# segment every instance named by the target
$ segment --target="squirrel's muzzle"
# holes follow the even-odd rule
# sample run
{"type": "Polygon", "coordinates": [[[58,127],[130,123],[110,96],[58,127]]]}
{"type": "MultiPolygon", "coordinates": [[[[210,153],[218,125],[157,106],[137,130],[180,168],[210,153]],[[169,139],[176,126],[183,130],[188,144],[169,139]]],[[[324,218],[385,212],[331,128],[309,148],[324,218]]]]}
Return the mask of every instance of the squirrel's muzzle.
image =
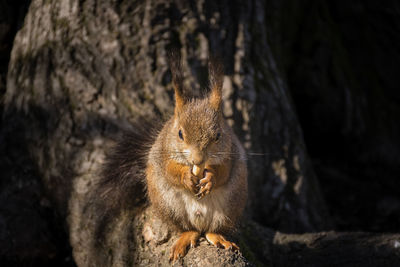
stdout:
{"type": "Polygon", "coordinates": [[[202,165],[205,161],[205,157],[203,153],[195,151],[192,151],[191,156],[192,162],[190,162],[194,165],[202,165]]]}

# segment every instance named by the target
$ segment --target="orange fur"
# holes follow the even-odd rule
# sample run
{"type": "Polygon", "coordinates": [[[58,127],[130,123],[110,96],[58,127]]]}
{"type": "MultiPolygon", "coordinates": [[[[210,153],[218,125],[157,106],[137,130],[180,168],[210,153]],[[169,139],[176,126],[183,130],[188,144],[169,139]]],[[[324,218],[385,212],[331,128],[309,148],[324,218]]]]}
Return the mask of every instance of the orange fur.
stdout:
{"type": "Polygon", "coordinates": [[[188,231],[182,233],[179,238],[175,243],[171,251],[170,257],[170,261],[174,262],[175,261],[180,258],[186,255],[188,246],[189,247],[195,247],[200,236],[200,233],[195,231],[188,231]]]}
{"type": "Polygon", "coordinates": [[[175,113],[176,115],[180,113],[185,103],[185,100],[183,96],[175,83],[174,82],[175,99],[175,104],[176,102],[175,109],[175,113]]]}
{"type": "Polygon", "coordinates": [[[232,229],[240,216],[245,206],[247,197],[247,169],[245,159],[245,153],[238,139],[223,117],[221,109],[222,97],[222,84],[223,78],[222,67],[210,65],[210,93],[207,97],[200,99],[191,98],[184,93],[180,63],[172,62],[171,67],[176,104],[174,116],[166,123],[149,151],[146,174],[148,193],[152,208],[156,210],[161,219],[183,232],[172,250],[171,259],[174,260],[185,255],[189,244],[198,239],[200,233],[205,233],[211,243],[226,248],[239,249],[234,243],[227,241],[221,234],[232,229]],[[205,164],[204,172],[197,178],[192,172],[193,164],[200,165],[205,164]]]}
{"type": "Polygon", "coordinates": [[[206,169],[211,171],[210,172],[215,176],[216,185],[215,183],[215,188],[216,188],[225,184],[229,179],[230,172],[231,168],[231,160],[224,160],[223,164],[216,165],[212,165],[206,166],[206,169]]]}
{"type": "Polygon", "coordinates": [[[194,176],[191,172],[191,167],[186,165],[180,164],[173,160],[168,160],[167,164],[166,165],[166,172],[170,175],[167,175],[169,181],[176,186],[181,187],[183,187],[189,190],[193,193],[196,193],[196,186],[198,183],[198,177],[194,176]]]}
{"type": "Polygon", "coordinates": [[[222,97],[221,90],[217,88],[212,88],[211,90],[211,94],[209,99],[210,103],[210,104],[215,110],[219,110],[221,105],[222,99],[222,97]]]}
{"type": "Polygon", "coordinates": [[[234,243],[226,240],[222,235],[214,233],[206,233],[205,235],[208,242],[215,246],[226,249],[230,249],[234,251],[237,250],[239,250],[239,247],[234,243]]]}

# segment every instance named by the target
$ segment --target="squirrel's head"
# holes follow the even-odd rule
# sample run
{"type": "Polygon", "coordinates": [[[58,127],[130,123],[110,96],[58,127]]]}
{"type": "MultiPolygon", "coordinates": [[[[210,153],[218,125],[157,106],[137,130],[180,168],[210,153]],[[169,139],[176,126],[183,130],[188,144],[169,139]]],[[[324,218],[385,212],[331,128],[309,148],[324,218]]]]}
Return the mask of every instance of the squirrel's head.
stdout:
{"type": "Polygon", "coordinates": [[[183,87],[183,77],[180,63],[180,59],[173,58],[170,63],[173,85],[175,92],[175,106],[173,127],[170,138],[177,152],[181,154],[176,156],[186,163],[198,165],[206,162],[210,164],[217,164],[229,155],[231,148],[231,138],[230,129],[224,119],[222,112],[222,101],[223,69],[222,64],[216,60],[210,60],[209,65],[209,77],[210,91],[202,98],[195,98],[183,87]]]}

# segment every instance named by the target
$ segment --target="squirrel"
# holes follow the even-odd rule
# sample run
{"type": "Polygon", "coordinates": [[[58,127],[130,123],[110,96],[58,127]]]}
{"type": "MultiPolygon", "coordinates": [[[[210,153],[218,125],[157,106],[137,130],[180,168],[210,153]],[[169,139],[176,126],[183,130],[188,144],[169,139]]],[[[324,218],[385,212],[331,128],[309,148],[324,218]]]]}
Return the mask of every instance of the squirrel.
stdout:
{"type": "Polygon", "coordinates": [[[221,62],[213,60],[209,64],[210,93],[202,99],[194,98],[188,94],[184,87],[180,59],[170,57],[170,66],[175,94],[175,107],[174,114],[166,123],[157,137],[149,152],[146,171],[146,177],[148,193],[151,205],[161,217],[168,220],[182,232],[172,249],[170,256],[170,260],[174,261],[185,255],[189,246],[193,247],[202,233],[211,244],[216,246],[236,250],[240,248],[234,243],[226,240],[222,234],[227,232],[232,228],[244,209],[247,197],[247,169],[245,159],[245,152],[240,142],[224,118],[222,111],[222,98],[223,74],[221,62]]]}
{"type": "MultiPolygon", "coordinates": [[[[125,198],[129,199],[128,192],[137,192],[147,187],[147,194],[151,209],[168,225],[181,233],[171,250],[170,259],[173,262],[186,255],[189,247],[194,247],[202,234],[208,242],[223,249],[240,250],[236,244],[225,239],[224,235],[232,231],[243,211],[247,200],[247,177],[246,154],[239,140],[224,118],[222,108],[223,67],[219,60],[209,60],[209,91],[203,98],[196,98],[184,87],[180,56],[172,53],[169,58],[169,63],[175,95],[175,107],[173,116],[161,126],[161,130],[153,130],[146,133],[140,132],[126,137],[118,144],[114,154],[109,157],[103,171],[102,183],[98,191],[102,195],[108,194],[108,203],[131,205],[125,198]],[[119,186],[131,187],[123,197],[116,193],[122,191],[111,189],[119,186]],[[140,183],[135,182],[134,175],[142,177],[140,183]],[[142,137],[146,134],[151,136],[142,137]]],[[[140,197],[136,202],[144,202],[140,197]]]]}

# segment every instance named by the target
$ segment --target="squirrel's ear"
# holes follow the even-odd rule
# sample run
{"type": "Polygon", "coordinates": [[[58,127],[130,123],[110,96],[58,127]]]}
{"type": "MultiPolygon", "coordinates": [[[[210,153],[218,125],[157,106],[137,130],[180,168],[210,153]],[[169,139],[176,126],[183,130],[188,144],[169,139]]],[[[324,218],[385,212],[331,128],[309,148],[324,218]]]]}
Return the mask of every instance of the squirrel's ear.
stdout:
{"type": "Polygon", "coordinates": [[[181,58],[179,52],[176,50],[171,50],[170,52],[169,50],[168,61],[172,76],[172,81],[175,93],[175,103],[176,101],[175,109],[176,111],[181,109],[187,100],[184,92],[183,79],[183,75],[181,63],[181,58]]]}
{"type": "Polygon", "coordinates": [[[211,91],[209,96],[209,100],[210,104],[214,109],[219,111],[221,109],[222,99],[223,75],[224,77],[223,70],[223,66],[220,60],[215,58],[211,58],[209,61],[209,75],[210,89],[211,91]]]}

